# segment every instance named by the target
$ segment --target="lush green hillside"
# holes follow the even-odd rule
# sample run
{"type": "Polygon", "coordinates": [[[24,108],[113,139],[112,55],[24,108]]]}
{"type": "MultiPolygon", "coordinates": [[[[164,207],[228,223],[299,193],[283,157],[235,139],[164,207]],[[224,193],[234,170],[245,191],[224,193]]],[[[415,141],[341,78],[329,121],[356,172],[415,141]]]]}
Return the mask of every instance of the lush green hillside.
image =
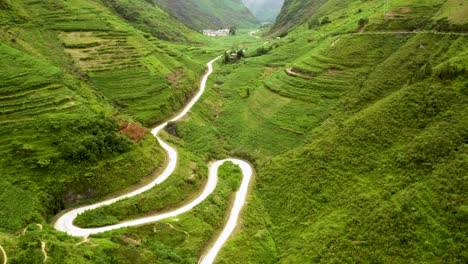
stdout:
{"type": "Polygon", "coordinates": [[[190,119],[177,125],[176,135],[187,142],[185,148],[208,155],[224,153],[253,160],[258,171],[257,184],[252,191],[241,229],[222,252],[218,263],[262,263],[407,262],[466,262],[466,192],[467,158],[466,153],[467,125],[467,37],[464,32],[466,20],[447,10],[466,8],[462,2],[431,1],[423,4],[415,1],[394,2],[385,13],[372,1],[328,1],[308,20],[280,40],[271,40],[263,46],[249,47],[246,52],[247,58],[235,63],[218,66],[212,81],[213,87],[190,119]],[[322,24],[326,16],[330,22],[322,24]]]}
{"type": "Polygon", "coordinates": [[[0,243],[5,249],[11,263],[42,263],[41,243],[46,242],[49,263],[195,263],[219,232],[233,194],[239,183],[239,171],[230,164],[222,167],[220,183],[214,194],[192,211],[172,219],[139,227],[118,230],[94,236],[84,243],[52,229],[48,218],[66,204],[92,197],[98,197],[136,182],[163,162],[163,154],[144,128],[162,119],[178,108],[196,87],[202,64],[226,49],[243,50],[246,57],[218,63],[208,85],[208,90],[182,123],[172,124],[162,136],[180,151],[180,159],[176,172],[165,183],[142,195],[82,215],[76,220],[80,226],[100,226],[176,207],[197,195],[206,178],[208,161],[229,156],[245,158],[254,164],[257,174],[239,227],[220,253],[217,263],[467,263],[468,211],[467,180],[468,174],[468,68],[467,4],[462,0],[402,0],[385,2],[355,0],[287,1],[268,39],[258,39],[243,32],[236,37],[203,39],[147,1],[0,1],[0,60],[9,66],[0,72],[0,132],[2,136],[0,167],[0,243]]]}
{"type": "Polygon", "coordinates": [[[46,63],[9,46],[1,44],[1,61],[9,66],[3,69],[0,75],[2,82],[0,100],[2,107],[1,113],[2,155],[1,163],[2,187],[4,191],[10,189],[9,184],[14,184],[18,190],[14,195],[2,197],[2,203],[6,211],[13,210],[25,200],[33,203],[24,206],[28,209],[26,214],[20,214],[21,220],[11,221],[10,217],[15,217],[15,213],[1,214],[1,227],[15,229],[20,227],[33,217],[36,221],[47,215],[63,208],[63,203],[70,203],[88,197],[105,194],[120,189],[122,185],[129,185],[138,181],[140,177],[148,175],[154,168],[162,162],[162,152],[156,148],[155,141],[149,137],[143,137],[147,133],[143,128],[142,141],[138,143],[119,130],[119,126],[131,121],[117,113],[108,105],[88,86],[56,67],[46,63]],[[13,197],[20,200],[9,200],[13,197]],[[135,174],[127,174],[132,170],[135,174]]]}
{"type": "MultiPolygon", "coordinates": [[[[29,201],[25,208],[30,208],[15,221],[10,221],[14,214],[1,214],[0,227],[16,229],[32,218],[37,221],[57,212],[68,204],[87,198],[101,196],[137,182],[163,163],[163,153],[143,125],[150,126],[162,120],[182,106],[196,89],[199,76],[203,70],[203,65],[183,56],[179,50],[183,48],[159,39],[160,35],[154,31],[142,32],[123,20],[112,6],[107,6],[98,1],[73,0],[64,2],[50,1],[2,1],[0,7],[0,44],[2,67],[0,75],[0,116],[2,140],[1,149],[3,156],[1,160],[2,186],[3,191],[14,183],[13,193],[26,194],[32,199],[18,197],[18,203],[29,201]]],[[[196,34],[166,14],[166,20],[159,19],[160,29],[167,33],[163,39],[174,39],[181,41],[197,38],[196,34]]],[[[17,202],[2,198],[6,212],[13,209],[8,206],[17,202]]]]}
{"type": "Polygon", "coordinates": [[[243,2],[251,11],[257,18],[260,22],[274,22],[278,14],[279,14],[284,2],[283,0],[242,0],[243,2]]]}
{"type": "MultiPolygon", "coordinates": [[[[468,6],[462,1],[393,1],[385,12],[375,1],[327,1],[286,37],[250,54],[268,54],[246,60],[231,76],[235,80],[250,67],[260,71],[256,85],[246,84],[247,94],[240,89],[238,100],[231,94],[228,101],[236,101],[237,109],[248,108],[243,111],[229,111],[230,103],[224,108],[235,124],[245,128],[239,133],[223,134],[222,141],[231,143],[250,154],[257,153],[258,185],[251,199],[256,205],[247,209],[243,231],[231,241],[221,257],[220,263],[317,263],[355,262],[374,263],[462,263],[466,262],[467,229],[466,222],[468,159],[466,146],[468,137],[467,66],[467,20],[448,10],[467,10],[468,6]],[[297,149],[281,140],[281,127],[294,128],[298,124],[309,125],[305,144],[297,149]],[[279,111],[287,100],[299,100],[305,104],[286,126],[272,109],[279,111]],[[274,147],[295,148],[264,162],[261,149],[274,147]],[[248,115],[255,116],[255,125],[264,122],[277,127],[257,129],[249,124],[248,115]],[[260,102],[271,92],[280,96],[272,106],[260,102]],[[312,109],[318,109],[317,118],[310,114],[299,123],[297,117],[312,109]],[[261,144],[252,151],[247,148],[253,144],[261,144]],[[239,138],[250,138],[239,145],[239,138]],[[327,16],[330,23],[321,23],[327,16]]],[[[221,120],[217,131],[229,127],[221,120]]],[[[234,85],[220,79],[221,87],[234,85]]],[[[282,16],[297,14],[284,9],[282,16]]],[[[291,110],[301,105],[297,103],[285,109],[291,110]]],[[[282,30],[279,23],[273,30],[282,30]]]]}
{"type": "MultiPolygon", "coordinates": [[[[226,165],[226,173],[222,168],[220,185],[212,197],[190,214],[184,215],[178,223],[163,223],[125,230],[92,238],[92,243],[79,244],[79,240],[54,231],[50,223],[54,215],[66,207],[93,201],[134,184],[144,184],[164,165],[164,154],[147,128],[161,121],[181,107],[197,88],[205,63],[226,47],[216,44],[205,51],[191,45],[204,45],[200,41],[208,41],[156,7],[144,1],[19,1],[0,1],[0,59],[3,69],[0,73],[0,133],[2,137],[0,167],[2,178],[0,185],[0,244],[6,251],[9,263],[42,263],[44,256],[40,247],[44,243],[49,263],[125,263],[130,260],[134,263],[194,263],[223,222],[230,198],[239,181],[239,171],[231,165],[226,165]],[[140,244],[142,240],[151,242],[140,244]],[[191,234],[187,241],[188,230],[191,234]]],[[[153,207],[142,197],[140,212],[176,205],[196,195],[206,178],[206,166],[208,160],[182,149],[177,173],[163,186],[163,190],[147,194],[148,199],[161,204],[153,207]]],[[[219,41],[232,41],[227,38],[219,41]]]]}
{"type": "Polygon", "coordinates": [[[244,6],[240,0],[191,0],[187,1],[181,0],[150,0],[152,1],[170,13],[190,27],[197,30],[208,29],[228,28],[236,25],[239,28],[254,28],[258,22],[249,10],[244,6]]]}
{"type": "MultiPolygon", "coordinates": [[[[314,28],[331,23],[334,26],[340,26],[342,31],[347,26],[354,27],[353,22],[356,18],[368,19],[369,24],[373,29],[388,30],[410,30],[433,29],[441,31],[466,31],[466,20],[462,14],[466,14],[467,10],[466,2],[459,0],[448,1],[440,0],[434,0],[422,2],[414,1],[389,1],[386,5],[384,1],[359,1],[349,0],[343,1],[333,0],[329,1],[325,0],[308,1],[302,0],[287,0],[275,24],[271,30],[272,33],[279,34],[285,34],[292,29],[306,24],[309,28],[314,28]]],[[[355,28],[349,28],[346,30],[351,30],[355,28]]]]}

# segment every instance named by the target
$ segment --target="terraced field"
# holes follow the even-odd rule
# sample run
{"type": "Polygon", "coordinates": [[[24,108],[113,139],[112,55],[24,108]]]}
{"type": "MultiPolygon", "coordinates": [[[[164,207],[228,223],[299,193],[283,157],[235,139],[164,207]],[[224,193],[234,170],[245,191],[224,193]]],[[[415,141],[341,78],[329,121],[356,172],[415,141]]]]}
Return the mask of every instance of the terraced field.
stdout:
{"type": "Polygon", "coordinates": [[[26,56],[18,51],[5,45],[0,44],[1,51],[0,56],[1,61],[9,65],[0,72],[0,77],[2,81],[0,88],[0,123],[5,124],[12,122],[18,122],[45,117],[50,117],[54,114],[71,114],[79,112],[86,112],[86,108],[81,103],[77,94],[64,83],[64,74],[60,69],[49,66],[29,56],[26,56]]]}
{"type": "MultiPolygon", "coordinates": [[[[25,11],[24,24],[32,23],[33,26],[8,30],[13,45],[33,52],[40,56],[53,58],[54,62],[65,68],[69,68],[75,75],[91,85],[103,95],[121,112],[131,115],[138,121],[145,125],[150,126],[163,119],[184,103],[195,90],[197,81],[203,70],[203,64],[194,62],[178,51],[179,47],[175,44],[165,43],[148,33],[142,32],[123,22],[112,8],[97,1],[80,1],[76,0],[64,2],[50,1],[33,1],[29,0],[15,6],[25,11]],[[40,40],[34,46],[26,43],[32,43],[36,40],[40,40]]],[[[170,21],[160,23],[176,23],[170,21]]],[[[173,34],[180,35],[180,31],[173,34]]],[[[187,29],[188,34],[193,34],[187,29]]]]}
{"type": "MultiPolygon", "coordinates": [[[[203,65],[182,56],[178,45],[164,42],[147,33],[139,31],[125,22],[112,10],[98,1],[26,1],[19,2],[6,1],[9,12],[2,12],[0,27],[2,31],[0,51],[0,60],[7,65],[0,73],[0,129],[1,141],[0,152],[4,157],[0,170],[6,183],[18,183],[19,191],[35,189],[34,201],[44,201],[36,204],[33,210],[46,215],[80,199],[102,195],[138,182],[140,178],[148,175],[158,166],[162,164],[163,154],[153,138],[145,137],[144,129],[129,118],[149,126],[163,119],[186,101],[197,87],[199,75],[203,70],[203,65]],[[142,137],[137,141],[118,130],[130,122],[142,132],[142,137]],[[101,182],[91,190],[84,188],[86,184],[101,182]]],[[[31,217],[29,212],[15,222],[19,225],[31,217]]]]}
{"type": "Polygon", "coordinates": [[[276,71],[270,78],[265,80],[265,86],[271,90],[285,96],[311,102],[315,102],[321,98],[330,99],[337,98],[344,92],[353,90],[360,85],[371,69],[389,57],[395,50],[396,44],[403,43],[409,39],[409,36],[402,35],[390,38],[386,36],[373,36],[363,35],[347,36],[331,38],[320,42],[320,45],[311,48],[311,51],[299,58],[284,71],[276,71]]]}
{"type": "Polygon", "coordinates": [[[26,0],[22,2],[24,9],[26,9],[36,25],[40,25],[47,29],[64,31],[89,30],[104,31],[113,29],[111,25],[105,18],[107,14],[104,10],[100,10],[93,5],[93,2],[88,3],[88,6],[78,5],[77,1],[67,1],[69,2],[46,0],[42,1],[32,0],[26,0]]]}
{"type": "Polygon", "coordinates": [[[191,93],[195,85],[187,83],[197,76],[192,72],[187,74],[182,71],[183,62],[177,62],[169,56],[165,55],[163,51],[142,37],[125,32],[109,31],[107,32],[74,32],[62,33],[61,37],[66,52],[71,55],[75,63],[81,71],[85,73],[91,83],[96,87],[122,111],[132,115],[139,121],[147,125],[154,124],[162,119],[188,98],[187,94],[191,93]],[[171,100],[175,105],[168,104],[166,100],[171,100]],[[175,92],[173,88],[179,88],[175,92]]]}

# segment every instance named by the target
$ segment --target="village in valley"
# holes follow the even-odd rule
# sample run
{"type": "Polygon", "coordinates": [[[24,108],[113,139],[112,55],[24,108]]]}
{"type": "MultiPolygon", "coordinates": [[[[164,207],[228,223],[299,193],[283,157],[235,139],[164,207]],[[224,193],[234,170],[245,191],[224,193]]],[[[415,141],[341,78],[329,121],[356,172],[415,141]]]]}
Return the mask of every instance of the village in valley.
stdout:
{"type": "Polygon", "coordinates": [[[211,30],[207,29],[209,30],[203,30],[203,35],[215,37],[224,36],[228,36],[230,34],[231,30],[229,29],[211,30]]]}

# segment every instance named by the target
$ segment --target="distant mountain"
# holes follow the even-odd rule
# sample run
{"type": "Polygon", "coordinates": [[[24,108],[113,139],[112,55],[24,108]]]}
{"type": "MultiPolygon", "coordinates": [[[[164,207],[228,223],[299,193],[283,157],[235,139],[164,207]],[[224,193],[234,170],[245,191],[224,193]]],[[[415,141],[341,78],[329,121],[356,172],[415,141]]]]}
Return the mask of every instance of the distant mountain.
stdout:
{"type": "Polygon", "coordinates": [[[276,18],[280,12],[284,2],[284,0],[242,0],[243,2],[250,10],[256,17],[260,22],[274,22],[276,18]]]}
{"type": "Polygon", "coordinates": [[[251,12],[242,4],[241,0],[149,0],[156,4],[171,14],[191,28],[198,30],[210,28],[223,28],[233,26],[244,28],[251,28],[258,24],[257,20],[251,12]]]}

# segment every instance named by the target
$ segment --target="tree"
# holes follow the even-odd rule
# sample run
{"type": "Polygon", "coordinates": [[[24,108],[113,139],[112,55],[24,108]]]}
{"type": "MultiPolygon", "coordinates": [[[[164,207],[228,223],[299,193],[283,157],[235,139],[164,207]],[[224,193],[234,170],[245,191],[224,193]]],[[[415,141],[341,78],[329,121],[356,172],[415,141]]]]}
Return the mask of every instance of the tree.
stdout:
{"type": "Polygon", "coordinates": [[[237,31],[237,27],[235,26],[231,26],[229,30],[229,34],[232,35],[236,35],[237,31]]]}
{"type": "Polygon", "coordinates": [[[243,49],[241,49],[237,51],[237,58],[238,60],[245,57],[245,54],[243,49]]]}
{"type": "Polygon", "coordinates": [[[320,24],[319,20],[317,19],[313,19],[309,21],[308,24],[308,28],[311,29],[319,26],[320,24]]]}
{"type": "Polygon", "coordinates": [[[230,62],[230,54],[227,50],[224,54],[223,59],[223,63],[226,64],[230,62]]]}
{"type": "Polygon", "coordinates": [[[331,23],[331,22],[328,16],[326,18],[325,16],[322,20],[321,24],[324,25],[330,23],[331,23]]]}

